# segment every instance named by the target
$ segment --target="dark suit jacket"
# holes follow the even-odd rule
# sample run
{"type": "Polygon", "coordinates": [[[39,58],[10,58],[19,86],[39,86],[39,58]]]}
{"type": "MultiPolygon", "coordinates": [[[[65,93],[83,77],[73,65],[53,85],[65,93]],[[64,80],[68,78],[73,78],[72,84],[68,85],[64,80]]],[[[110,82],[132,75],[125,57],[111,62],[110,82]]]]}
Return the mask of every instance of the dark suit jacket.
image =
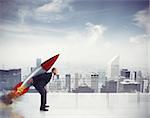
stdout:
{"type": "Polygon", "coordinates": [[[39,85],[44,87],[45,86],[46,86],[51,79],[52,75],[51,71],[50,73],[45,73],[38,75],[34,77],[33,78],[33,85],[39,85]]]}

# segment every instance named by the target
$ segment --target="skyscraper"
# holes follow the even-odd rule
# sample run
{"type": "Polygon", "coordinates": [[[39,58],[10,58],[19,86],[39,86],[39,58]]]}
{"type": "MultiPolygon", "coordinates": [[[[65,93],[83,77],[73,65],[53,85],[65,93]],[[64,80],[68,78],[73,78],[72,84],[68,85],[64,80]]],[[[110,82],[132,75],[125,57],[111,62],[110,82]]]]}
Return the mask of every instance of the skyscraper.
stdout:
{"type": "Polygon", "coordinates": [[[127,69],[122,69],[121,72],[121,77],[126,78],[124,79],[129,79],[130,77],[130,71],[127,69]]]}
{"type": "Polygon", "coordinates": [[[74,89],[78,88],[79,85],[79,81],[82,77],[82,75],[78,73],[75,73],[75,84],[74,89]]]}
{"type": "Polygon", "coordinates": [[[57,90],[57,80],[56,79],[52,79],[51,82],[48,83],[47,88],[48,90],[52,92],[56,92],[57,90]]]}
{"type": "MultiPolygon", "coordinates": [[[[142,85],[143,81],[142,72],[141,71],[137,71],[137,82],[141,84],[139,85],[142,85]]],[[[141,87],[140,90],[141,93],[143,91],[142,88],[142,86],[139,86],[141,87]]]]}
{"type": "Polygon", "coordinates": [[[31,67],[30,69],[31,73],[38,67],[41,65],[41,58],[37,58],[36,61],[36,66],[35,67],[31,67]]]}
{"type": "Polygon", "coordinates": [[[39,67],[41,64],[41,58],[37,58],[36,61],[36,67],[39,67]]]}
{"type": "Polygon", "coordinates": [[[99,79],[99,75],[97,74],[91,74],[91,88],[94,89],[95,92],[98,92],[99,79]]]}
{"type": "Polygon", "coordinates": [[[119,92],[129,92],[130,93],[135,92],[139,92],[141,87],[140,88],[140,83],[137,82],[133,80],[129,79],[125,79],[124,81],[120,82],[120,88],[119,92]]]}
{"type": "Polygon", "coordinates": [[[119,79],[120,71],[119,66],[120,68],[119,63],[120,58],[118,55],[116,56],[113,58],[111,58],[113,59],[108,62],[107,71],[107,76],[108,80],[118,80],[119,79]]]}
{"type": "Polygon", "coordinates": [[[135,81],[137,81],[137,72],[135,71],[132,72],[132,77],[131,78],[135,81]]]}
{"type": "Polygon", "coordinates": [[[65,77],[66,80],[65,83],[66,90],[69,92],[71,92],[71,75],[70,74],[66,74],[65,77]]]}
{"type": "Polygon", "coordinates": [[[111,80],[109,81],[105,81],[105,85],[102,85],[101,92],[102,93],[116,93],[117,91],[117,81],[111,80]]]}
{"type": "Polygon", "coordinates": [[[150,80],[146,79],[142,81],[142,92],[147,93],[149,90],[148,91],[149,87],[149,81],[150,80]]]}
{"type": "Polygon", "coordinates": [[[61,89],[61,83],[60,76],[58,74],[56,79],[57,83],[57,91],[60,91],[61,89]]]}
{"type": "Polygon", "coordinates": [[[12,69],[10,70],[0,70],[0,90],[5,89],[9,90],[13,88],[17,83],[21,82],[21,69],[12,69]]]}

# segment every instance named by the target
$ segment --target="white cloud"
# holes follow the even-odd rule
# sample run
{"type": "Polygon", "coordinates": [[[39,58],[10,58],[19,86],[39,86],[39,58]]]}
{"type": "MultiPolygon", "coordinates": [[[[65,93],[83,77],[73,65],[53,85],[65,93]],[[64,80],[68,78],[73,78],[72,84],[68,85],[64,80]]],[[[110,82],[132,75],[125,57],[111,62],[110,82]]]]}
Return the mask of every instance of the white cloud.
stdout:
{"type": "Polygon", "coordinates": [[[145,10],[138,11],[134,16],[134,20],[136,23],[136,25],[144,29],[144,31],[145,29],[147,33],[150,33],[150,13],[149,9],[145,9],[145,10]]]}
{"type": "Polygon", "coordinates": [[[106,31],[106,27],[102,25],[96,25],[89,22],[87,23],[86,24],[87,28],[86,26],[87,31],[86,34],[87,32],[87,37],[89,40],[94,41],[101,40],[103,37],[104,32],[106,31]]]}
{"type": "Polygon", "coordinates": [[[38,20],[43,22],[48,23],[57,22],[64,21],[68,18],[65,16],[65,12],[68,12],[72,11],[72,6],[69,4],[73,1],[71,0],[52,0],[51,2],[43,5],[35,9],[34,14],[34,18],[38,20]]]}
{"type": "Polygon", "coordinates": [[[89,22],[85,24],[85,28],[84,28],[81,30],[69,30],[67,34],[66,39],[71,40],[69,41],[73,41],[77,42],[75,41],[80,41],[80,43],[88,44],[92,45],[97,43],[99,42],[103,42],[104,44],[103,40],[104,34],[106,30],[106,27],[100,24],[94,24],[89,22]]]}
{"type": "Polygon", "coordinates": [[[71,0],[53,0],[52,2],[45,4],[42,6],[41,6],[38,8],[37,9],[38,12],[44,12],[55,13],[59,13],[66,9],[69,10],[73,9],[72,8],[69,4],[70,4],[71,0]]]}
{"type": "Polygon", "coordinates": [[[149,35],[143,34],[145,35],[134,36],[136,37],[131,37],[129,40],[130,43],[139,44],[143,44],[147,43],[150,38],[150,35],[149,35]]]}

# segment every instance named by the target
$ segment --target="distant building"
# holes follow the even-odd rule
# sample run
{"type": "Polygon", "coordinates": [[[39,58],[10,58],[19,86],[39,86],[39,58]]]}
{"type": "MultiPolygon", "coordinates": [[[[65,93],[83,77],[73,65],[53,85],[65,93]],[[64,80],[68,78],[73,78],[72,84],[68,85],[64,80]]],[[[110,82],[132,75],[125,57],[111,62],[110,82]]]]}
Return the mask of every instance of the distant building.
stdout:
{"type": "Polygon", "coordinates": [[[97,74],[91,74],[91,88],[96,92],[98,92],[99,79],[99,75],[97,74]]]}
{"type": "Polygon", "coordinates": [[[30,69],[31,73],[36,69],[35,67],[31,67],[30,69]]]}
{"type": "Polygon", "coordinates": [[[138,71],[137,75],[138,75],[139,78],[142,78],[142,71],[138,71]]]}
{"type": "MultiPolygon", "coordinates": [[[[142,85],[143,81],[143,79],[144,79],[142,75],[142,71],[137,71],[137,77],[136,81],[140,84],[142,85]]],[[[143,90],[142,86],[141,85],[140,92],[144,91],[143,90]]]]}
{"type": "Polygon", "coordinates": [[[9,70],[0,70],[0,90],[4,90],[2,89],[6,90],[9,90],[13,88],[14,86],[20,82],[21,82],[21,69],[13,69],[9,70]]]}
{"type": "Polygon", "coordinates": [[[147,79],[145,80],[143,80],[142,83],[142,92],[144,93],[148,93],[149,91],[149,80],[147,79]]]}
{"type": "Polygon", "coordinates": [[[117,93],[117,81],[111,80],[110,81],[106,81],[105,84],[106,85],[103,85],[101,89],[101,93],[117,93]]]}
{"type": "Polygon", "coordinates": [[[140,83],[137,82],[133,80],[129,79],[125,79],[124,81],[120,82],[120,90],[118,91],[123,92],[131,93],[136,92],[140,92],[140,83]]]}
{"type": "Polygon", "coordinates": [[[41,58],[37,58],[36,61],[36,66],[35,67],[31,67],[30,70],[31,73],[37,69],[37,66],[38,68],[41,64],[41,58]]]}
{"type": "Polygon", "coordinates": [[[106,73],[104,72],[99,72],[99,83],[104,84],[105,84],[106,79],[107,81],[106,73]]]}
{"type": "Polygon", "coordinates": [[[80,86],[74,90],[73,89],[73,93],[94,93],[94,89],[91,88],[87,86],[80,86]]]}
{"type": "Polygon", "coordinates": [[[132,77],[131,78],[135,81],[137,81],[137,72],[135,71],[132,72],[132,77]]]}
{"type": "Polygon", "coordinates": [[[57,91],[60,91],[61,89],[61,81],[59,76],[58,74],[56,79],[57,83],[57,91]]]}
{"type": "Polygon", "coordinates": [[[119,78],[120,72],[120,68],[119,70],[120,66],[119,64],[120,58],[119,56],[115,56],[112,60],[111,59],[109,63],[108,61],[107,70],[107,77],[108,81],[111,80],[118,80],[119,78]]]}
{"type": "Polygon", "coordinates": [[[53,92],[57,92],[61,91],[61,81],[59,75],[58,75],[53,78],[51,80],[48,84],[47,87],[49,86],[49,88],[46,88],[50,91],[53,92]]]}
{"type": "Polygon", "coordinates": [[[127,69],[122,69],[121,72],[121,77],[126,78],[124,79],[129,79],[130,77],[130,71],[127,69]]]}
{"type": "Polygon", "coordinates": [[[39,67],[41,64],[41,58],[37,58],[36,61],[36,67],[39,67]]]}
{"type": "Polygon", "coordinates": [[[70,74],[66,74],[65,77],[65,87],[68,92],[71,92],[71,75],[70,74]]]}
{"type": "Polygon", "coordinates": [[[41,64],[41,58],[37,58],[36,61],[36,66],[35,67],[31,67],[30,69],[31,73],[36,69],[37,69],[37,66],[38,68],[41,64]]]}
{"type": "Polygon", "coordinates": [[[75,82],[74,89],[78,88],[79,84],[79,81],[82,77],[82,75],[78,73],[75,73],[75,82]]]}
{"type": "Polygon", "coordinates": [[[56,92],[57,90],[57,80],[51,80],[51,82],[46,86],[50,88],[47,88],[48,90],[52,92],[56,92]]]}

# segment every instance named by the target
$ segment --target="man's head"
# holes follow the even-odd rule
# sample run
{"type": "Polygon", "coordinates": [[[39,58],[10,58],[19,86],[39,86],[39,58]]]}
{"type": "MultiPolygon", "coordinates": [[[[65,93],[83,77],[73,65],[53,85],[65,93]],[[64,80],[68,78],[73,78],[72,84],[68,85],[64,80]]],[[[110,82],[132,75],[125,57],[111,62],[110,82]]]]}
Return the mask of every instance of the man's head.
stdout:
{"type": "Polygon", "coordinates": [[[53,70],[51,72],[55,75],[59,74],[58,73],[57,67],[56,69],[55,67],[51,69],[53,70]]]}

